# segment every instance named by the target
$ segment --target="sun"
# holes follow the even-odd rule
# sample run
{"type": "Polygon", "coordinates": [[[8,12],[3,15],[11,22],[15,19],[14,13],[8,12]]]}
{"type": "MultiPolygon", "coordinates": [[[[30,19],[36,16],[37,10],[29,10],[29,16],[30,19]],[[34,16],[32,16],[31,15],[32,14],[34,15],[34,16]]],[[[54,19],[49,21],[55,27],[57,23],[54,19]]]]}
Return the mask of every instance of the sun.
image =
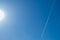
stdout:
{"type": "Polygon", "coordinates": [[[0,21],[1,21],[5,18],[5,14],[4,11],[0,10],[0,21]]]}

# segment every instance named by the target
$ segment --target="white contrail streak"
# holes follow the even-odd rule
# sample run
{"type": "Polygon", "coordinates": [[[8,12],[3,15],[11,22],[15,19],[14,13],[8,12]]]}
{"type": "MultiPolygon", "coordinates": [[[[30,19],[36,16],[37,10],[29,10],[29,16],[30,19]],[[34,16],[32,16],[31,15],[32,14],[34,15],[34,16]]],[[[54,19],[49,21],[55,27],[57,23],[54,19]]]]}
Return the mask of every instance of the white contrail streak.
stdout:
{"type": "Polygon", "coordinates": [[[44,26],[44,28],[41,35],[41,39],[42,39],[46,30],[48,22],[50,18],[52,11],[53,8],[55,3],[55,0],[54,0],[51,8],[49,12],[49,15],[44,26]]]}

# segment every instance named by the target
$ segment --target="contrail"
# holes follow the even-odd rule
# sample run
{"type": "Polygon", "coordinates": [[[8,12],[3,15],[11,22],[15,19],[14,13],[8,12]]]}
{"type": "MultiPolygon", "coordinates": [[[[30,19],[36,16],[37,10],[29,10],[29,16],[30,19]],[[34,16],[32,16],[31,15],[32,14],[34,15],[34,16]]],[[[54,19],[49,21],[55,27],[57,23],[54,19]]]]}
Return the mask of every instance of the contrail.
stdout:
{"type": "Polygon", "coordinates": [[[48,22],[50,18],[52,11],[53,8],[55,3],[55,0],[54,0],[52,4],[52,6],[49,12],[49,13],[48,17],[44,26],[44,28],[41,35],[41,39],[42,39],[46,30],[48,22]]]}

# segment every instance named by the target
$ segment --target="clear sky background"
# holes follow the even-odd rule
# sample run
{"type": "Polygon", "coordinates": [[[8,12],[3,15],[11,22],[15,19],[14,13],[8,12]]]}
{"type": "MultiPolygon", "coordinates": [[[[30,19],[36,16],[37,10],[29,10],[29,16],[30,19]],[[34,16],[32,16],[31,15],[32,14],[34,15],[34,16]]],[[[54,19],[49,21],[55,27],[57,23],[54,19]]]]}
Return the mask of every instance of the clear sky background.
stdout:
{"type": "Polygon", "coordinates": [[[60,40],[60,0],[55,0],[55,3],[53,6],[53,9],[52,7],[52,3],[53,5],[54,0],[0,0],[0,9],[4,11],[6,15],[5,19],[1,22],[0,23],[0,40],[56,40],[60,40]],[[51,7],[52,9],[50,18],[47,24],[46,29],[44,33],[43,38],[41,39],[41,35],[44,28],[44,26],[48,17],[51,7]]]}

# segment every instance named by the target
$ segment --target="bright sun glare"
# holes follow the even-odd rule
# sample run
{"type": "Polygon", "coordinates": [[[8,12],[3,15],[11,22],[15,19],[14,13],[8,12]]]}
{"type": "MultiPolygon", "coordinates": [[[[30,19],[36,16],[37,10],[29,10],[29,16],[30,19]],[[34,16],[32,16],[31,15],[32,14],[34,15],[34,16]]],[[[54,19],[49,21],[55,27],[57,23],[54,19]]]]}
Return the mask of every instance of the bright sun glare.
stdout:
{"type": "Polygon", "coordinates": [[[5,15],[3,11],[1,9],[0,12],[0,21],[2,21],[5,17],[5,15]]]}

